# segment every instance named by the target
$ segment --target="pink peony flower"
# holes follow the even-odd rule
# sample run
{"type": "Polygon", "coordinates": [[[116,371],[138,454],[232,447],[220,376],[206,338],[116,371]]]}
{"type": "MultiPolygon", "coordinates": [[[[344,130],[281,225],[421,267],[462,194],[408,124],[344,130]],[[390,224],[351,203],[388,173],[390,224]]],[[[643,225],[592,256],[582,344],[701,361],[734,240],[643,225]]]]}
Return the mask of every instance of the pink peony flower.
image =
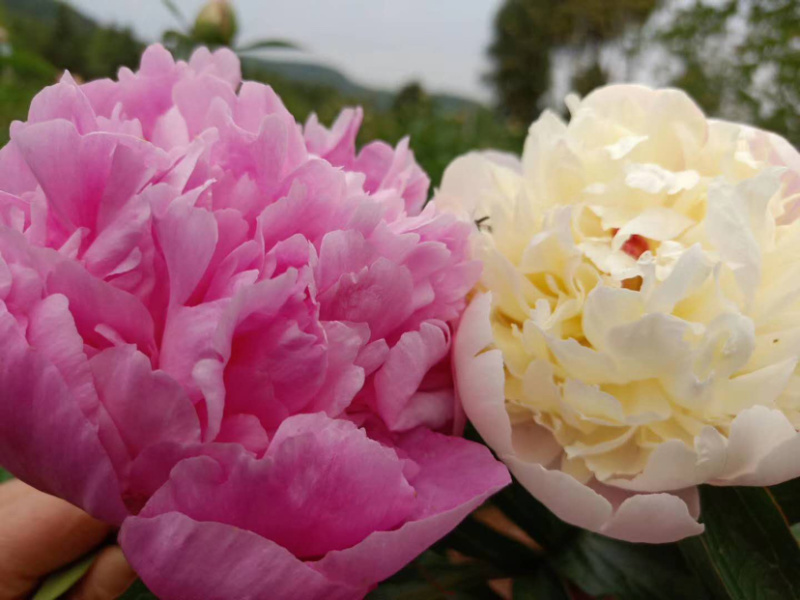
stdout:
{"type": "Polygon", "coordinates": [[[485,448],[454,436],[464,420],[454,396],[450,365],[451,328],[465,308],[465,297],[479,277],[479,265],[467,259],[469,226],[423,205],[429,183],[404,141],[395,149],[377,141],[354,153],[361,112],[345,111],[329,132],[313,118],[301,129],[269,86],[240,81],[239,62],[231,52],[198,50],[187,65],[156,45],[145,51],[139,73],[121,69],[118,81],[102,80],[79,86],[68,76],[33,99],[27,123],[13,123],[10,142],[0,153],[0,463],[32,485],[73,502],[99,518],[121,526],[120,542],[133,567],[161,598],[359,598],[455,526],[467,514],[510,479],[485,448]]]}

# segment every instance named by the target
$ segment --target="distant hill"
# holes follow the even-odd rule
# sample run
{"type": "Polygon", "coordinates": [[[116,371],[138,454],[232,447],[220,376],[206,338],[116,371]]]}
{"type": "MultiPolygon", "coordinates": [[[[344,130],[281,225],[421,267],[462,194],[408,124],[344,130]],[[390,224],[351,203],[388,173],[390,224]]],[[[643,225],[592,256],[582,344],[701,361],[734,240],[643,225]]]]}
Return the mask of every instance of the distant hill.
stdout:
{"type": "MultiPolygon", "coordinates": [[[[389,108],[397,92],[366,87],[355,82],[333,67],[308,62],[296,61],[283,61],[263,58],[245,57],[242,62],[245,69],[252,69],[265,74],[272,73],[288,80],[303,83],[330,87],[349,97],[368,99],[379,108],[389,108]]],[[[478,102],[455,95],[445,94],[431,94],[431,100],[441,111],[450,112],[474,109],[480,106],[478,102]]]]}
{"type": "MultiPolygon", "coordinates": [[[[346,97],[366,101],[380,108],[389,108],[395,96],[395,91],[371,88],[357,83],[333,67],[306,61],[290,61],[251,56],[247,56],[242,59],[245,70],[258,73],[264,77],[275,75],[285,80],[316,86],[332,88],[346,97]]],[[[0,0],[0,4],[8,13],[46,23],[55,21],[58,14],[58,0],[0,0]]],[[[459,112],[478,108],[480,103],[455,95],[445,94],[431,94],[431,99],[436,107],[443,112],[459,112]]],[[[98,28],[98,24],[90,18],[76,10],[71,9],[81,29],[85,28],[87,36],[98,28]]]]}

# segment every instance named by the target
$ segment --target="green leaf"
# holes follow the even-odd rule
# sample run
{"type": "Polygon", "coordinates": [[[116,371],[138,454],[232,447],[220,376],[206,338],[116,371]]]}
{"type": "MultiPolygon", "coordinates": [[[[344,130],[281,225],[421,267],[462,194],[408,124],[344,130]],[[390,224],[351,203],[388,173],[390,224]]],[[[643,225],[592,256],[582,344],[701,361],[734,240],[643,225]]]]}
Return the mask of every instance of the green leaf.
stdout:
{"type": "Polygon", "coordinates": [[[301,50],[302,47],[295,43],[288,40],[274,39],[268,39],[253,42],[236,48],[236,52],[248,52],[263,49],[284,49],[301,50]]]}
{"type": "Polygon", "coordinates": [[[565,583],[552,570],[544,568],[539,570],[536,574],[529,576],[515,579],[513,583],[513,600],[571,600],[571,596],[565,583]]]}
{"type": "Polygon", "coordinates": [[[486,584],[488,580],[497,578],[501,575],[492,566],[479,562],[472,562],[455,565],[444,556],[429,550],[396,575],[382,583],[367,596],[368,600],[448,600],[487,599],[496,600],[497,597],[486,584]]]}
{"type": "Polygon", "coordinates": [[[650,600],[701,599],[707,597],[703,586],[686,564],[678,548],[673,545],[632,544],[584,531],[575,541],[552,557],[551,563],[561,576],[570,580],[588,594],[594,596],[613,596],[621,600],[650,600]]]}
{"type": "Polygon", "coordinates": [[[84,576],[91,566],[98,553],[95,552],[50,575],[41,585],[31,600],[56,600],[61,597],[69,590],[84,576]]]}
{"type": "Polygon", "coordinates": [[[702,519],[707,529],[701,537],[681,542],[681,549],[697,570],[702,570],[704,579],[713,597],[737,600],[787,600],[800,598],[800,549],[777,503],[767,488],[726,488],[702,486],[700,490],[703,510],[702,519]]]}
{"type": "Polygon", "coordinates": [[[0,467],[0,483],[2,483],[9,480],[14,479],[13,475],[4,469],[0,467]]]}
{"type": "Polygon", "coordinates": [[[148,589],[142,581],[137,579],[127,591],[123,595],[118,598],[118,600],[158,600],[156,596],[151,592],[148,589]]]}
{"type": "Polygon", "coordinates": [[[798,478],[769,488],[770,492],[777,502],[790,525],[800,522],[800,478],[798,478]]]}

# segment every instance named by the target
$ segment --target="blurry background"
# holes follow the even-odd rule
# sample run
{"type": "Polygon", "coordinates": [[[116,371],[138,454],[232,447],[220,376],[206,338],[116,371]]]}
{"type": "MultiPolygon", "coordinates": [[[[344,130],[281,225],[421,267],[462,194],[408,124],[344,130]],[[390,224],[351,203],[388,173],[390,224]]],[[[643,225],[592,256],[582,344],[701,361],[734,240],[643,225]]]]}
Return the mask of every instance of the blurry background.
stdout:
{"type": "Polygon", "coordinates": [[[120,66],[135,67],[144,44],[160,40],[180,57],[186,57],[197,44],[231,46],[243,57],[244,77],[271,83],[300,122],[315,110],[324,122],[330,122],[344,105],[362,104],[367,112],[361,140],[380,138],[393,142],[410,133],[417,157],[437,185],[444,168],[454,157],[471,149],[490,147],[519,151],[528,124],[546,107],[564,114],[563,98],[570,90],[583,95],[605,82],[633,81],[656,85],[675,85],[688,91],[710,115],[744,121],[779,132],[800,146],[800,0],[404,0],[400,2],[385,0],[135,0],[0,0],[0,141],[5,142],[10,121],[25,117],[31,97],[66,68],[82,80],[114,76],[120,66]]]}

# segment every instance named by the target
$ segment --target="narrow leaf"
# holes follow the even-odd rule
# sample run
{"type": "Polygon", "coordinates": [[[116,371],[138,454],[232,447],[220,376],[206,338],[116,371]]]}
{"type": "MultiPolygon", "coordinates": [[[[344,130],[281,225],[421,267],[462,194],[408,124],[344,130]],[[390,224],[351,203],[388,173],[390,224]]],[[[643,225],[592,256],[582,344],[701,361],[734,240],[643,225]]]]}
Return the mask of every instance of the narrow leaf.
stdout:
{"type": "Polygon", "coordinates": [[[266,40],[262,40],[250,43],[236,48],[236,52],[248,52],[263,49],[283,49],[302,50],[301,46],[288,40],[274,39],[270,39],[266,40]]]}
{"type": "Polygon", "coordinates": [[[187,27],[188,23],[186,19],[182,13],[173,0],[162,0],[163,4],[167,9],[183,27],[187,27]]]}
{"type": "Polygon", "coordinates": [[[31,600],[56,600],[61,597],[79,581],[84,576],[91,566],[97,554],[96,552],[85,557],[50,575],[41,585],[31,600]]]}
{"type": "Polygon", "coordinates": [[[685,555],[695,563],[695,567],[703,570],[707,586],[716,598],[729,598],[735,600],[787,600],[800,598],[800,549],[777,503],[767,488],[727,488],[701,486],[702,518],[707,530],[699,539],[681,542],[681,547],[685,555]]]}

